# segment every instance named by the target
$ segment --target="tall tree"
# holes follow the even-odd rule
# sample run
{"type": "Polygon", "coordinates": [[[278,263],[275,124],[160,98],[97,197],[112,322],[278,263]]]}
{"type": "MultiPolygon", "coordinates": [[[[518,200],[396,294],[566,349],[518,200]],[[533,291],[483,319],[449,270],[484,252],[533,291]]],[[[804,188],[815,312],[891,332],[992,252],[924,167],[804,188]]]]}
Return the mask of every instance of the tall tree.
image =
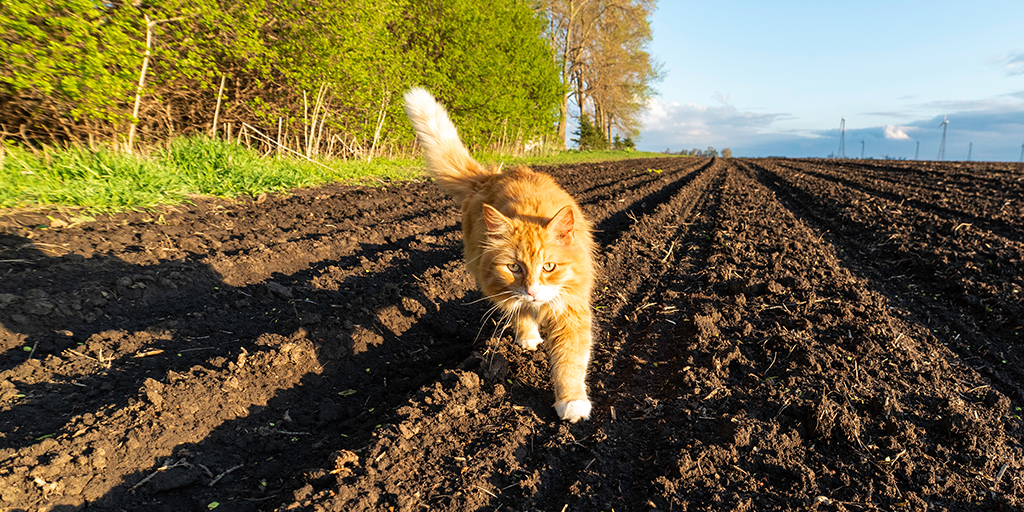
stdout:
{"type": "Polygon", "coordinates": [[[596,35],[591,67],[584,68],[584,75],[595,120],[607,138],[611,138],[614,130],[629,137],[639,135],[640,122],[639,116],[654,92],[651,82],[661,79],[660,68],[645,49],[652,36],[647,17],[649,10],[653,8],[653,2],[638,2],[606,11],[596,35]]]}
{"type": "Polygon", "coordinates": [[[630,137],[639,133],[639,115],[654,92],[653,83],[661,78],[660,67],[645,49],[652,36],[648,19],[655,7],[657,0],[543,0],[540,5],[548,20],[548,34],[561,70],[564,89],[557,130],[563,141],[568,120],[570,100],[580,114],[590,111],[595,123],[609,140],[614,129],[630,137]]]}
{"type": "Polygon", "coordinates": [[[574,73],[574,63],[579,60],[580,45],[576,42],[583,39],[589,30],[589,26],[581,21],[584,16],[584,9],[593,4],[596,0],[543,0],[540,5],[540,9],[544,14],[548,22],[547,31],[557,64],[560,70],[560,76],[563,89],[559,107],[559,114],[556,131],[556,137],[564,145],[568,115],[568,106],[571,87],[570,82],[574,73]]]}

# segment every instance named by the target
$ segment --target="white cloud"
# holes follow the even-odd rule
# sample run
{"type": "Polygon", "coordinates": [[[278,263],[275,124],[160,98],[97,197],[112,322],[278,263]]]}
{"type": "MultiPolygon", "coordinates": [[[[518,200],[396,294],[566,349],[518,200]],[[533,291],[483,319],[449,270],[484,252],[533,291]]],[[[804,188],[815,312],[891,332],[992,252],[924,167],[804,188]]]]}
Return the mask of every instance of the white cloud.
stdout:
{"type": "Polygon", "coordinates": [[[644,147],[649,149],[670,147],[676,150],[684,148],[714,146],[727,147],[742,140],[749,140],[766,131],[776,120],[788,118],[786,114],[760,113],[739,110],[735,106],[724,103],[729,99],[724,95],[718,95],[715,99],[722,105],[718,106],[709,106],[692,103],[686,104],[664,101],[656,97],[650,101],[642,119],[644,127],[641,141],[644,147]]]}
{"type": "Polygon", "coordinates": [[[903,127],[892,125],[886,125],[884,129],[884,134],[885,138],[890,139],[908,139],[910,138],[903,127]]]}
{"type": "Polygon", "coordinates": [[[1024,74],[1024,48],[1015,52],[1012,52],[1006,55],[1001,59],[1004,68],[1008,75],[1017,75],[1024,74]]]}
{"type": "MultiPolygon", "coordinates": [[[[1024,134],[1024,90],[995,97],[967,100],[934,101],[911,105],[900,117],[861,127],[850,128],[849,119],[845,135],[846,156],[859,156],[862,140],[866,141],[865,156],[871,158],[910,158],[935,159],[942,136],[940,124],[946,115],[950,121],[946,139],[946,156],[950,159],[965,159],[971,147],[973,160],[1017,161],[1020,157],[1022,138],[1024,134]]],[[[790,115],[741,110],[731,105],[706,105],[673,103],[655,99],[649,103],[643,118],[645,125],[638,144],[638,148],[649,151],[677,150],[712,146],[719,149],[729,147],[735,156],[755,156],[824,157],[838,152],[840,136],[838,128],[797,130],[780,128],[777,122],[792,119],[790,115]]]]}

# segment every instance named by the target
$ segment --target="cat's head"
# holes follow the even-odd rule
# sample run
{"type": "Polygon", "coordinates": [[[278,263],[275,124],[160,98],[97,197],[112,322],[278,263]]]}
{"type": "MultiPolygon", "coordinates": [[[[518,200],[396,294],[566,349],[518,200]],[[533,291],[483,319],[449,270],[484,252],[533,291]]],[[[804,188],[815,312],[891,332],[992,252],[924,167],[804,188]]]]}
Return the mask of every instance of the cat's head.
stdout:
{"type": "Polygon", "coordinates": [[[547,304],[557,308],[571,295],[581,293],[579,284],[589,278],[590,271],[585,252],[586,248],[577,239],[577,214],[572,207],[567,205],[550,219],[525,220],[507,217],[485,203],[483,215],[487,230],[487,236],[484,242],[485,257],[490,261],[486,275],[488,292],[499,302],[509,299],[525,306],[536,307],[547,304]]]}

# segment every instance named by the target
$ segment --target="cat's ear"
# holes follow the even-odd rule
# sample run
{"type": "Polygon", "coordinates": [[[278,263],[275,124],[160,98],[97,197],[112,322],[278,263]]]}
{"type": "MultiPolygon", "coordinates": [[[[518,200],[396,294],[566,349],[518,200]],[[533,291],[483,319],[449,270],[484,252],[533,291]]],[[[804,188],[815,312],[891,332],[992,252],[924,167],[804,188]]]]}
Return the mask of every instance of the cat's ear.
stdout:
{"type": "Polygon", "coordinates": [[[554,217],[550,220],[546,226],[547,229],[554,233],[556,237],[568,244],[573,242],[573,237],[575,222],[575,214],[572,206],[568,205],[557,212],[554,217]]]}
{"type": "Polygon", "coordinates": [[[485,203],[483,206],[483,212],[484,220],[490,235],[499,235],[511,229],[512,227],[510,220],[493,207],[485,203]]]}

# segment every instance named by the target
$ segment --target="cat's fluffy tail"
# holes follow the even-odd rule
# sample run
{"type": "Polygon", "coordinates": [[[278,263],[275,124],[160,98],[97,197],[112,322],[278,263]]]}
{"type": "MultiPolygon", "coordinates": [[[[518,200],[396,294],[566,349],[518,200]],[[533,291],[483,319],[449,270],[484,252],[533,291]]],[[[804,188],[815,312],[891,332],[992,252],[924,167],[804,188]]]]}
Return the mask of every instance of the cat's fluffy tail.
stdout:
{"type": "Polygon", "coordinates": [[[473,195],[486,178],[494,172],[484,168],[472,157],[459,138],[457,131],[444,108],[426,89],[417,87],[410,90],[404,96],[406,112],[417,134],[418,140],[425,153],[429,171],[435,178],[442,189],[460,202],[473,195]]]}

